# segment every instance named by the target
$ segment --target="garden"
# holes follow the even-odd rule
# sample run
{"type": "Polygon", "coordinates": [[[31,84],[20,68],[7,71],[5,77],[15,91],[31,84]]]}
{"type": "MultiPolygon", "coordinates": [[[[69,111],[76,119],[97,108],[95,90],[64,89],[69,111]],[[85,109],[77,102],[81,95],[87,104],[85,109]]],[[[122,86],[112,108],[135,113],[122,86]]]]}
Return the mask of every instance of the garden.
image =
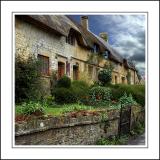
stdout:
{"type": "MultiPolygon", "coordinates": [[[[145,104],[145,85],[132,85],[123,84],[111,85],[112,73],[112,69],[109,67],[99,71],[98,76],[98,81],[91,84],[86,81],[82,80],[72,80],[65,75],[56,81],[54,71],[51,75],[51,84],[50,95],[46,95],[42,87],[42,83],[40,69],[40,62],[35,58],[31,56],[26,60],[23,59],[19,56],[16,57],[15,72],[15,100],[16,104],[15,109],[15,121],[18,122],[29,121],[33,119],[46,119],[49,117],[56,117],[60,116],[67,115],[74,118],[74,117],[100,114],[99,110],[100,111],[115,109],[115,110],[119,110],[123,107],[135,105],[139,106],[143,111],[145,104]]],[[[97,144],[107,144],[110,142],[117,143],[114,141],[122,141],[115,138],[112,138],[112,140],[108,142],[108,141],[103,139],[97,142],[97,144]]],[[[142,129],[142,125],[138,128],[142,129]]]]}

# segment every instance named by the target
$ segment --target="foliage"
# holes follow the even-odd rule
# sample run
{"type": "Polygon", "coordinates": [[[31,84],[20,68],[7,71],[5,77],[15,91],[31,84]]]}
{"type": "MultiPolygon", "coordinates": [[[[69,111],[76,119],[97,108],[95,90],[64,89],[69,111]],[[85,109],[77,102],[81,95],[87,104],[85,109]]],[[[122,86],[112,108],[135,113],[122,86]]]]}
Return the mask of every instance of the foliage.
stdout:
{"type": "Polygon", "coordinates": [[[98,79],[102,84],[103,86],[109,84],[110,84],[110,83],[112,79],[112,70],[110,69],[106,69],[99,71],[98,75],[98,79]]]}
{"type": "Polygon", "coordinates": [[[19,103],[27,100],[31,100],[42,99],[40,98],[44,95],[43,94],[41,91],[41,82],[39,69],[40,63],[34,56],[30,54],[28,57],[24,59],[22,55],[21,56],[18,54],[15,59],[15,99],[16,103],[19,103]]]}
{"type": "Polygon", "coordinates": [[[91,106],[87,106],[82,104],[71,104],[69,105],[64,105],[63,113],[65,113],[75,111],[87,110],[91,110],[93,108],[91,106]]]}
{"type": "Polygon", "coordinates": [[[49,96],[45,96],[43,99],[43,101],[42,101],[44,105],[51,106],[54,104],[54,97],[50,95],[49,96]]]}
{"type": "Polygon", "coordinates": [[[124,95],[125,91],[127,95],[132,94],[133,98],[136,102],[142,106],[145,106],[145,86],[143,85],[124,85],[120,84],[118,85],[110,85],[112,95],[111,99],[114,100],[119,100],[120,97],[124,95]]]}
{"type": "Polygon", "coordinates": [[[16,112],[20,114],[29,115],[36,113],[40,114],[44,114],[45,112],[45,106],[43,106],[40,102],[36,102],[30,101],[29,102],[25,103],[27,102],[24,102],[20,105],[16,106],[17,110],[16,112]]]}
{"type": "Polygon", "coordinates": [[[136,105],[137,104],[135,100],[133,98],[131,94],[130,93],[128,97],[126,93],[123,93],[125,94],[121,97],[120,97],[119,101],[122,106],[127,106],[136,105]]]}
{"type": "Polygon", "coordinates": [[[54,107],[50,107],[46,108],[46,113],[51,115],[58,116],[62,115],[69,112],[79,111],[84,110],[95,110],[94,107],[90,106],[82,105],[84,104],[80,104],[74,103],[76,104],[71,104],[57,105],[54,107]]]}
{"type": "Polygon", "coordinates": [[[127,135],[124,135],[120,137],[116,136],[113,136],[109,138],[102,138],[98,140],[96,144],[99,145],[123,145],[127,143],[129,138],[127,135]]]}
{"type": "Polygon", "coordinates": [[[102,86],[101,82],[99,81],[94,81],[92,85],[90,86],[91,88],[95,87],[102,86]]]}
{"type": "Polygon", "coordinates": [[[98,86],[99,87],[94,87],[90,89],[87,103],[90,105],[96,105],[94,106],[101,105],[103,106],[104,104],[105,106],[110,102],[111,92],[109,88],[98,86]]]}
{"type": "Polygon", "coordinates": [[[59,104],[53,104],[51,105],[45,104],[41,102],[31,102],[27,103],[23,103],[20,105],[16,105],[16,115],[25,114],[26,114],[26,109],[27,111],[27,115],[29,111],[30,113],[30,109],[31,111],[34,105],[35,106],[37,105],[43,107],[43,112],[44,110],[46,111],[42,113],[45,113],[47,115],[59,116],[69,112],[85,110],[97,110],[92,106],[88,106],[81,104],[76,103],[74,104],[67,104],[61,105],[63,104],[57,105],[59,104]]]}
{"type": "Polygon", "coordinates": [[[52,70],[50,79],[51,85],[51,93],[52,93],[57,84],[57,71],[56,70],[52,70]]]}
{"type": "Polygon", "coordinates": [[[72,82],[72,90],[74,93],[76,97],[79,102],[82,102],[85,97],[88,96],[89,88],[88,84],[84,81],[78,80],[76,80],[72,82]]]}
{"type": "Polygon", "coordinates": [[[72,87],[75,87],[83,89],[88,88],[89,88],[89,86],[85,81],[79,80],[74,80],[72,83],[72,87]]]}
{"type": "Polygon", "coordinates": [[[103,59],[104,59],[103,54],[97,54],[99,53],[95,54],[92,53],[88,55],[88,60],[86,61],[90,64],[98,64],[96,65],[100,64],[103,59]]]}
{"type": "Polygon", "coordinates": [[[71,79],[65,75],[57,81],[57,83],[56,87],[61,88],[61,87],[66,88],[70,88],[71,86],[71,79]]]}
{"type": "Polygon", "coordinates": [[[77,98],[72,89],[70,88],[66,88],[62,87],[60,88],[55,88],[52,94],[55,96],[55,102],[59,104],[62,104],[73,103],[77,102],[77,98]]]}
{"type": "Polygon", "coordinates": [[[145,127],[144,123],[136,122],[136,124],[132,131],[131,130],[131,135],[134,136],[140,135],[144,133],[145,129],[145,127]]]}
{"type": "Polygon", "coordinates": [[[131,72],[128,71],[127,74],[127,78],[126,76],[128,84],[131,84],[131,72]]]}

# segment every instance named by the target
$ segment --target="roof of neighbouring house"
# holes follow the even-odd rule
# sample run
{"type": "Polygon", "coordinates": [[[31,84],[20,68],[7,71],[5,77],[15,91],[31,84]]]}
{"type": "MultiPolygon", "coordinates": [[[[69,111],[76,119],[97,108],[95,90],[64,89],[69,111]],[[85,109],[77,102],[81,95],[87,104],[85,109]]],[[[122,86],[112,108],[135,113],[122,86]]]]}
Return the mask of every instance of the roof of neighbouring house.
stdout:
{"type": "MultiPolygon", "coordinates": [[[[103,52],[106,50],[110,51],[109,52],[109,58],[119,63],[123,63],[124,59],[118,52],[118,51],[111,47],[108,42],[106,42],[101,38],[90,31],[86,29],[81,25],[76,22],[68,16],[62,15],[18,15],[19,17],[23,17],[23,19],[24,19],[32,23],[33,23],[39,27],[52,31],[56,31],[59,34],[66,36],[70,33],[71,29],[75,31],[79,36],[81,40],[80,41],[81,44],[89,48],[93,48],[95,43],[99,45],[100,47],[101,52],[103,52]]],[[[127,61],[126,63],[126,67],[130,68],[135,70],[135,67],[133,63],[127,61]]]]}
{"type": "Polygon", "coordinates": [[[111,57],[109,58],[120,63],[123,63],[123,57],[119,54],[117,50],[115,49],[110,45],[109,44],[109,43],[105,41],[100,37],[96,35],[95,35],[99,40],[102,44],[103,42],[103,45],[105,45],[107,49],[111,54],[109,56],[111,57]]]}
{"type": "Polygon", "coordinates": [[[128,63],[126,63],[128,68],[135,70],[136,70],[134,63],[130,60],[125,61],[128,63]]]}

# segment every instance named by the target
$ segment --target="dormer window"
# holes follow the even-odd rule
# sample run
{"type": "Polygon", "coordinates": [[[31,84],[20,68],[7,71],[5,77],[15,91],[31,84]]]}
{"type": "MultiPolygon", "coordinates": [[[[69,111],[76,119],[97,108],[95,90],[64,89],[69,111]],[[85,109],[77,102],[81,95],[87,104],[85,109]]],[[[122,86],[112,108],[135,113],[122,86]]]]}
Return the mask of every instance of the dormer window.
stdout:
{"type": "Polygon", "coordinates": [[[66,36],[66,43],[70,44],[71,45],[75,46],[75,36],[73,34],[69,34],[67,38],[66,36]]]}
{"type": "Polygon", "coordinates": [[[108,59],[109,53],[110,52],[106,51],[103,53],[104,58],[107,59],[108,59]]]}
{"type": "Polygon", "coordinates": [[[93,52],[96,53],[98,53],[100,50],[99,45],[95,44],[94,44],[93,48],[93,52]]]}

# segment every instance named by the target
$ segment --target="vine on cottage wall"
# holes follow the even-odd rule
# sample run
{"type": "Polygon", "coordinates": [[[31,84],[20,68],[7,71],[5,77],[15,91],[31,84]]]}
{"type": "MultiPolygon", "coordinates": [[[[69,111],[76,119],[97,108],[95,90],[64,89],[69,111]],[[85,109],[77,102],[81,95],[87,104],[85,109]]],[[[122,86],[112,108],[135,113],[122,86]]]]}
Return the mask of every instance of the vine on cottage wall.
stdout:
{"type": "Polygon", "coordinates": [[[126,79],[127,77],[127,83],[130,84],[131,84],[131,72],[128,71],[127,74],[126,79]]]}

